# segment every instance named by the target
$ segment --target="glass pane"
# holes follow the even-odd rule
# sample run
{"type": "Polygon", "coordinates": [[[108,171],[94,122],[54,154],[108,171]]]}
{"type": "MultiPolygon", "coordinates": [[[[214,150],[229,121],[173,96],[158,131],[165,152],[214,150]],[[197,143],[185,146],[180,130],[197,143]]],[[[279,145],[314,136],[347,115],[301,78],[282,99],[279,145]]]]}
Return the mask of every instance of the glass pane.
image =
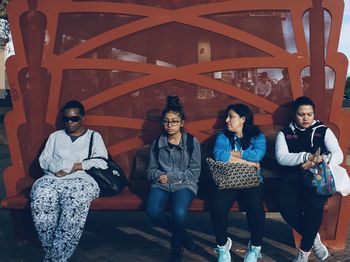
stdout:
{"type": "MultiPolygon", "coordinates": [[[[99,2],[106,2],[125,3],[141,5],[144,5],[156,7],[168,9],[172,10],[186,7],[204,4],[216,2],[221,2],[226,1],[228,0],[190,0],[192,1],[186,0],[167,1],[163,0],[132,0],[134,1],[128,0],[99,0],[99,2]]],[[[98,0],[73,0],[73,2],[95,2],[98,0]]]]}
{"type": "MultiPolygon", "coordinates": [[[[303,69],[301,73],[301,81],[305,96],[311,96],[311,92],[310,89],[311,85],[310,66],[308,66],[303,69]]],[[[334,89],[335,77],[335,73],[331,67],[327,66],[325,68],[325,88],[326,92],[334,89]]]]}
{"type": "MultiPolygon", "coordinates": [[[[160,121],[159,117],[162,109],[165,105],[166,97],[170,95],[178,95],[180,98],[186,114],[186,121],[191,122],[213,118],[217,118],[228,105],[239,101],[238,98],[199,86],[181,81],[172,80],[147,87],[141,89],[136,92],[122,96],[113,98],[109,101],[99,106],[88,111],[89,114],[100,115],[114,115],[122,117],[129,117],[144,120],[148,120],[156,122],[160,121]],[[106,111],[106,108],[111,109],[106,111]]],[[[257,107],[251,106],[256,111],[257,107]]]]}
{"type": "Polygon", "coordinates": [[[256,36],[274,44],[288,51],[289,52],[293,53],[297,52],[294,38],[294,34],[291,17],[290,13],[281,11],[280,12],[272,11],[254,11],[250,12],[236,12],[232,13],[218,14],[207,16],[210,19],[220,22],[256,36]]]}
{"type": "MultiPolygon", "coordinates": [[[[242,101],[234,96],[234,92],[230,95],[211,90],[204,87],[180,81],[173,80],[141,88],[134,92],[120,96],[110,97],[108,101],[102,103],[93,108],[87,108],[87,117],[92,116],[112,116],[126,118],[116,122],[113,118],[109,124],[104,121],[102,126],[91,126],[102,134],[107,145],[110,146],[120,143],[124,143],[129,139],[137,139],[141,138],[146,144],[151,143],[154,138],[159,135],[161,130],[160,121],[160,117],[161,111],[165,105],[167,96],[171,95],[175,95],[179,96],[184,107],[186,115],[186,125],[202,120],[215,119],[214,129],[218,129],[222,128],[224,121],[224,111],[229,104],[236,103],[243,103],[248,105],[254,113],[261,113],[257,106],[242,101]],[[141,127],[129,128],[125,128],[125,125],[130,127],[132,122],[127,121],[140,121],[141,127]]],[[[89,76],[84,80],[83,84],[78,84],[72,80],[65,83],[60,100],[60,107],[68,100],[75,99],[82,101],[87,97],[92,98],[94,94],[98,95],[104,89],[103,82],[99,85],[97,81],[89,86],[85,86],[90,80],[89,76]],[[84,86],[90,91],[81,91],[80,86],[84,86]],[[72,88],[76,88],[77,92],[72,92],[72,88]]],[[[213,132],[213,123],[208,123],[201,126],[203,132],[212,134],[213,132]]],[[[82,72],[74,72],[66,71],[65,77],[76,74],[82,77],[82,72]]],[[[96,70],[90,70],[95,74],[101,73],[96,70]]],[[[101,72],[106,75],[108,72],[101,72]]]]}
{"type": "Polygon", "coordinates": [[[309,22],[310,12],[308,11],[306,12],[305,13],[303,17],[303,24],[305,37],[308,50],[309,54],[310,57],[310,20],[309,22]]]}
{"type": "Polygon", "coordinates": [[[331,24],[332,20],[330,13],[326,11],[324,11],[324,33],[325,49],[325,55],[326,55],[328,44],[330,33],[331,24]]]}
{"type": "Polygon", "coordinates": [[[140,77],[144,76],[144,74],[132,72],[128,72],[115,70],[102,70],[87,69],[83,70],[63,70],[62,80],[61,93],[60,102],[61,100],[63,105],[67,100],[75,99],[80,101],[88,98],[102,91],[115,86],[120,85],[127,82],[140,77]]]}
{"type": "Polygon", "coordinates": [[[257,68],[253,69],[242,69],[222,71],[217,71],[212,73],[206,74],[206,76],[222,81],[228,84],[248,91],[265,98],[278,104],[284,104],[292,100],[292,96],[290,80],[288,70],[285,68],[257,68]]]}
{"type": "Polygon", "coordinates": [[[82,43],[91,38],[114,28],[118,27],[136,20],[140,19],[140,17],[121,14],[93,13],[62,13],[59,15],[55,46],[54,51],[55,54],[60,54],[69,49],[73,47],[82,43]]]}
{"type": "MultiPolygon", "coordinates": [[[[211,61],[230,58],[253,57],[266,57],[268,55],[259,50],[227,37],[205,30],[177,23],[169,23],[147,29],[116,40],[100,47],[82,56],[83,57],[93,57],[97,52],[100,58],[112,58],[111,53],[115,50],[139,57],[145,57],[147,63],[163,66],[174,67],[200,62],[211,61]]],[[[126,60],[117,56],[116,59],[126,60]]]]}
{"type": "Polygon", "coordinates": [[[303,69],[301,73],[301,83],[304,95],[310,97],[312,96],[311,85],[310,67],[311,66],[308,66],[303,69]]]}
{"type": "MultiPolygon", "coordinates": [[[[324,39],[325,49],[324,54],[326,55],[329,37],[330,33],[331,21],[331,16],[329,12],[325,11],[324,12],[324,39]]],[[[310,20],[309,22],[310,16],[310,12],[308,11],[304,14],[303,18],[304,34],[305,32],[306,41],[309,53],[310,55],[310,20]]]]}
{"type": "Polygon", "coordinates": [[[332,90],[333,92],[335,80],[335,74],[334,70],[331,67],[327,66],[325,68],[325,85],[326,93],[328,90],[332,90]]]}

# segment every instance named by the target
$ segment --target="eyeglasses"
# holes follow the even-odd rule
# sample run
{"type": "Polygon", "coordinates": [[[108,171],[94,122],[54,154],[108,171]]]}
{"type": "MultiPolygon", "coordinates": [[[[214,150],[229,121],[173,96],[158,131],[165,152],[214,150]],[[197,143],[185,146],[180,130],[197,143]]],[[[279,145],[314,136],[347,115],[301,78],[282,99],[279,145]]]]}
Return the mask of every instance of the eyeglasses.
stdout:
{"type": "Polygon", "coordinates": [[[175,126],[179,124],[181,121],[179,120],[172,120],[170,121],[166,119],[165,119],[160,122],[164,125],[168,126],[170,124],[171,126],[175,126]]]}
{"type": "Polygon", "coordinates": [[[77,116],[69,117],[63,116],[62,119],[64,123],[66,123],[70,121],[73,122],[79,122],[81,120],[81,116],[77,116]]]}

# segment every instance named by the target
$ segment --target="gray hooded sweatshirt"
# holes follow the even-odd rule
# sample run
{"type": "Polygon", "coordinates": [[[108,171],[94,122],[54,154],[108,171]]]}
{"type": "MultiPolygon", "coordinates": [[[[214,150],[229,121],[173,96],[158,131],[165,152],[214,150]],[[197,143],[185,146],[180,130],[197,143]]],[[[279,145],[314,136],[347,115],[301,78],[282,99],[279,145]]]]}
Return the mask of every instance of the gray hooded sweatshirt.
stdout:
{"type": "Polygon", "coordinates": [[[151,188],[157,187],[170,192],[174,192],[181,189],[187,188],[191,190],[196,194],[198,188],[197,184],[200,173],[201,165],[201,158],[200,145],[198,140],[195,137],[193,143],[194,149],[190,158],[187,146],[187,140],[188,136],[186,132],[182,132],[181,143],[170,148],[168,142],[167,136],[164,132],[160,138],[155,140],[152,145],[150,155],[150,162],[146,172],[148,178],[151,183],[151,188]],[[168,177],[168,183],[164,184],[161,184],[157,181],[162,173],[166,173],[168,177]],[[158,147],[158,157],[156,157],[154,147],[158,147]]]}

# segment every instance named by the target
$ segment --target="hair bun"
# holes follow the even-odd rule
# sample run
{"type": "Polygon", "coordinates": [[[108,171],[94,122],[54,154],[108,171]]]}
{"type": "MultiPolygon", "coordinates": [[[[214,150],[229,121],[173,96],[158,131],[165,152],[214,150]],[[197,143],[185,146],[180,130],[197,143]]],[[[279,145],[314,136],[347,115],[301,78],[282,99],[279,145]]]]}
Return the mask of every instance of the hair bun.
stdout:
{"type": "Polygon", "coordinates": [[[170,108],[176,107],[181,108],[182,106],[180,102],[180,100],[178,96],[168,96],[167,98],[167,102],[166,106],[170,108]]]}
{"type": "Polygon", "coordinates": [[[166,105],[162,112],[161,117],[163,119],[167,113],[171,112],[176,114],[182,119],[180,120],[185,120],[185,114],[183,110],[183,108],[180,102],[180,100],[178,96],[168,96],[167,98],[166,105]]]}

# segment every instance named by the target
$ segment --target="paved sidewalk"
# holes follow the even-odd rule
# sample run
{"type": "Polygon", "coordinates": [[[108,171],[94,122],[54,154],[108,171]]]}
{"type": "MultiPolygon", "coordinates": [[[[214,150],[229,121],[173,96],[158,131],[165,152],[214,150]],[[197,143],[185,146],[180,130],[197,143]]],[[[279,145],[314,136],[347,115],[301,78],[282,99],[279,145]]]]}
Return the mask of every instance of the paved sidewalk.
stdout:
{"type": "MultiPolygon", "coordinates": [[[[169,233],[151,224],[144,212],[90,212],[85,230],[77,250],[71,261],[92,261],[120,262],[139,261],[145,262],[162,261],[168,261],[169,249],[169,233]]],[[[266,221],[265,236],[263,246],[263,261],[267,262],[274,261],[283,262],[292,260],[295,254],[292,237],[289,227],[283,222],[277,214],[270,214],[266,221]]],[[[8,212],[0,211],[0,261],[21,261],[25,262],[40,261],[42,254],[40,246],[29,246],[17,247],[14,240],[12,229],[10,225],[8,212]]],[[[183,261],[187,262],[192,261],[216,261],[213,249],[215,244],[208,213],[191,213],[190,234],[200,247],[196,254],[185,251],[183,261]]],[[[244,214],[237,213],[230,215],[230,225],[229,231],[233,244],[231,251],[233,261],[242,261],[245,253],[249,235],[244,214]]],[[[331,252],[331,257],[325,261],[331,262],[350,261],[350,252],[349,248],[339,252],[331,252]]],[[[312,254],[309,261],[318,261],[312,254]]],[[[348,247],[350,241],[348,237],[348,247]]]]}
{"type": "MultiPolygon", "coordinates": [[[[70,261],[102,262],[123,262],[136,261],[149,262],[168,261],[169,249],[169,234],[160,228],[152,225],[144,212],[90,212],[84,232],[78,248],[70,261]]],[[[290,228],[284,222],[278,213],[268,213],[267,215],[262,253],[263,257],[262,261],[268,262],[273,261],[283,262],[292,260],[296,252],[293,246],[293,241],[290,228]]],[[[0,210],[0,262],[31,262],[40,261],[42,257],[42,251],[40,245],[18,247],[15,242],[13,230],[11,224],[9,211],[0,210]]],[[[213,250],[215,242],[208,212],[191,213],[190,218],[189,233],[200,247],[197,253],[184,252],[184,262],[195,261],[216,261],[213,250]]],[[[245,215],[240,213],[232,213],[230,217],[230,224],[229,233],[233,241],[232,252],[232,261],[243,261],[249,237],[249,233],[246,223],[245,215]]],[[[0,198],[4,198],[4,189],[2,183],[2,173],[5,167],[10,164],[10,157],[2,126],[0,123],[0,198]]],[[[347,247],[344,251],[332,252],[330,258],[325,261],[331,262],[350,261],[350,230],[347,239],[347,247]]],[[[318,261],[312,254],[309,261],[318,261]]]]}

